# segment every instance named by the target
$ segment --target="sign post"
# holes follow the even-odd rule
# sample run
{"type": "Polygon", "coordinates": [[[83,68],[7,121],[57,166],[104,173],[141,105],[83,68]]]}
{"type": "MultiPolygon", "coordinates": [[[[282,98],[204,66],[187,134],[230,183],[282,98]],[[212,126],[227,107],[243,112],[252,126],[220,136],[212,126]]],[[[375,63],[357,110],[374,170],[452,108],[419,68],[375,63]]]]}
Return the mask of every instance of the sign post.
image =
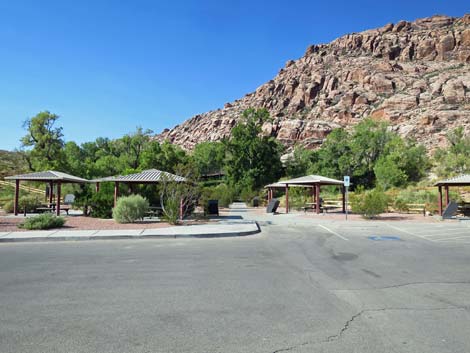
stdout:
{"type": "Polygon", "coordinates": [[[350,176],[344,176],[344,180],[345,194],[345,201],[346,205],[345,206],[345,213],[346,221],[348,218],[348,189],[350,185],[350,176]]]}

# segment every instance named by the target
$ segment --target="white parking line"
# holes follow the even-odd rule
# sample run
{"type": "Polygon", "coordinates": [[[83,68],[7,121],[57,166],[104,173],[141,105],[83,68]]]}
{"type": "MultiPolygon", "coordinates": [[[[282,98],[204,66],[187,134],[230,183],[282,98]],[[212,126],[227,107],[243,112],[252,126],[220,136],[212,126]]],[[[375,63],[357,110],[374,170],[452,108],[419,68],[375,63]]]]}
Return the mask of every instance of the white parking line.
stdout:
{"type": "Polygon", "coordinates": [[[410,235],[416,237],[426,240],[430,241],[432,242],[433,240],[432,239],[428,239],[425,237],[421,235],[416,234],[392,225],[386,223],[386,225],[393,229],[397,230],[399,231],[410,235]]]}
{"type": "MultiPolygon", "coordinates": [[[[451,232],[453,233],[449,235],[449,237],[454,236],[466,236],[464,235],[470,236],[470,232],[469,231],[465,231],[463,232],[451,232]]],[[[440,234],[430,234],[422,235],[425,237],[446,237],[446,235],[442,233],[438,233],[440,234]]]]}
{"type": "Polygon", "coordinates": [[[466,234],[468,235],[454,236],[456,237],[450,237],[438,239],[433,239],[434,241],[439,242],[444,242],[450,240],[454,240],[470,238],[470,235],[466,234]]]}
{"type": "Polygon", "coordinates": [[[467,229],[460,228],[458,229],[444,229],[438,230],[426,231],[426,236],[430,236],[441,235],[444,231],[445,233],[452,232],[463,232],[470,233],[470,231],[467,229]]]}
{"type": "Polygon", "coordinates": [[[327,227],[320,224],[318,226],[324,229],[334,235],[335,235],[340,238],[346,241],[350,240],[348,239],[334,231],[328,228],[327,227]]]}

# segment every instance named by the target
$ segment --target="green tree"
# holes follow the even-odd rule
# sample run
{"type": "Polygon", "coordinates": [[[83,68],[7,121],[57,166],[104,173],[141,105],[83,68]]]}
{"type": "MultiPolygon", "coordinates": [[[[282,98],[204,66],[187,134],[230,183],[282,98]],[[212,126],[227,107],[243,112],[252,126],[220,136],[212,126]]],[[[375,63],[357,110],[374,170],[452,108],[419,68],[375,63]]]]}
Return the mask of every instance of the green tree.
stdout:
{"type": "Polygon", "coordinates": [[[329,177],[340,179],[345,175],[352,175],[353,167],[353,156],[351,148],[351,134],[344,129],[341,128],[335,129],[327,136],[326,141],[322,144],[321,148],[317,151],[313,157],[313,163],[309,169],[308,172],[312,174],[320,174],[329,177]]]}
{"type": "Polygon", "coordinates": [[[457,176],[455,175],[470,173],[470,161],[469,157],[470,153],[470,137],[465,135],[463,127],[459,127],[447,134],[448,147],[444,148],[438,148],[435,152],[434,156],[435,172],[440,177],[446,177],[457,176]]]}
{"type": "Polygon", "coordinates": [[[352,159],[351,162],[351,175],[354,177],[355,183],[370,187],[374,185],[375,178],[374,167],[378,160],[383,155],[387,145],[393,138],[395,134],[388,130],[388,125],[384,122],[377,121],[370,119],[365,119],[356,126],[352,135],[350,145],[352,159]]]}
{"type": "Polygon", "coordinates": [[[233,185],[242,185],[245,190],[248,186],[253,190],[278,179],[282,174],[282,165],[280,159],[282,147],[273,137],[261,136],[261,128],[263,123],[269,120],[269,112],[265,109],[260,109],[256,110],[251,108],[243,112],[241,121],[232,129],[230,138],[226,143],[226,170],[229,182],[233,185]]]}
{"type": "Polygon", "coordinates": [[[134,133],[128,134],[116,141],[119,145],[121,163],[125,169],[130,168],[135,170],[139,169],[141,161],[141,157],[145,148],[148,144],[154,131],[148,129],[144,131],[141,127],[138,127],[134,133]]]}
{"type": "Polygon", "coordinates": [[[192,158],[198,170],[201,175],[219,172],[224,169],[225,151],[225,146],[223,142],[203,142],[198,144],[197,144],[192,154],[192,158]]]}
{"type": "Polygon", "coordinates": [[[374,171],[378,185],[386,190],[390,187],[398,187],[405,186],[412,182],[417,182],[423,178],[429,169],[430,165],[429,159],[426,153],[424,146],[416,144],[414,141],[401,139],[398,135],[394,135],[386,145],[382,154],[374,166],[374,171]]]}
{"type": "Polygon", "coordinates": [[[63,152],[64,142],[63,138],[62,127],[55,126],[59,116],[46,111],[39,113],[35,116],[26,120],[23,126],[28,132],[21,140],[23,155],[30,170],[35,171],[49,169],[62,169],[64,166],[64,156],[63,152]]]}
{"type": "Polygon", "coordinates": [[[157,169],[172,173],[176,172],[179,166],[187,164],[189,160],[187,153],[180,147],[172,144],[166,141],[160,144],[157,140],[153,140],[146,145],[141,155],[141,169],[157,169]]]}
{"type": "Polygon", "coordinates": [[[405,184],[407,180],[407,176],[405,172],[401,169],[397,160],[392,157],[392,155],[379,159],[374,168],[374,171],[378,184],[385,190],[393,186],[401,186],[405,184]]]}
{"type": "Polygon", "coordinates": [[[314,151],[308,150],[303,147],[297,146],[289,156],[284,164],[285,169],[285,173],[287,177],[292,178],[299,177],[307,174],[313,163],[316,159],[317,155],[314,151]]]}

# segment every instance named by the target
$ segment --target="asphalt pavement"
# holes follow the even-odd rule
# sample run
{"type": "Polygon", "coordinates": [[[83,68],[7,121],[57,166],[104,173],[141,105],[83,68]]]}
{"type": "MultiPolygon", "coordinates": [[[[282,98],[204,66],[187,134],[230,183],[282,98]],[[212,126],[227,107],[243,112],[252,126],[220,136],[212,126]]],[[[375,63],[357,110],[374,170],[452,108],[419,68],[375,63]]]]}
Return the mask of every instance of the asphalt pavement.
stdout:
{"type": "Polygon", "coordinates": [[[436,352],[469,353],[470,346],[470,227],[459,223],[419,224],[400,222],[333,222],[290,215],[266,216],[239,210],[245,219],[258,219],[263,233],[244,237],[208,239],[154,239],[103,241],[21,243],[0,243],[0,352],[205,352],[362,352],[436,352]]]}

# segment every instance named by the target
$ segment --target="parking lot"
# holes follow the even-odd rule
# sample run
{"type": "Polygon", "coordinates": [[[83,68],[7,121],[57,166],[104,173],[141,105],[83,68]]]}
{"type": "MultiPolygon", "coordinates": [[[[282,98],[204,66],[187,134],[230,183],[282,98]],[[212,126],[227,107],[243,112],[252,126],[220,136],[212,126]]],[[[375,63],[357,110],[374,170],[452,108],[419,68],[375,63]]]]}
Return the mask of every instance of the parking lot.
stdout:
{"type": "Polygon", "coordinates": [[[344,222],[339,223],[329,222],[321,222],[318,226],[340,237],[348,240],[360,238],[365,238],[376,241],[409,240],[416,238],[432,242],[451,244],[470,244],[470,223],[459,222],[451,221],[452,222],[432,223],[386,222],[344,222]]]}
{"type": "Polygon", "coordinates": [[[402,222],[326,221],[320,217],[307,219],[292,215],[269,216],[244,212],[244,218],[258,218],[263,232],[253,236],[218,239],[171,239],[22,243],[0,243],[0,351],[5,353],[22,352],[215,352],[273,353],[278,352],[351,352],[366,353],[389,352],[464,353],[470,352],[470,259],[469,229],[464,223],[450,222],[423,224],[402,222]]]}

